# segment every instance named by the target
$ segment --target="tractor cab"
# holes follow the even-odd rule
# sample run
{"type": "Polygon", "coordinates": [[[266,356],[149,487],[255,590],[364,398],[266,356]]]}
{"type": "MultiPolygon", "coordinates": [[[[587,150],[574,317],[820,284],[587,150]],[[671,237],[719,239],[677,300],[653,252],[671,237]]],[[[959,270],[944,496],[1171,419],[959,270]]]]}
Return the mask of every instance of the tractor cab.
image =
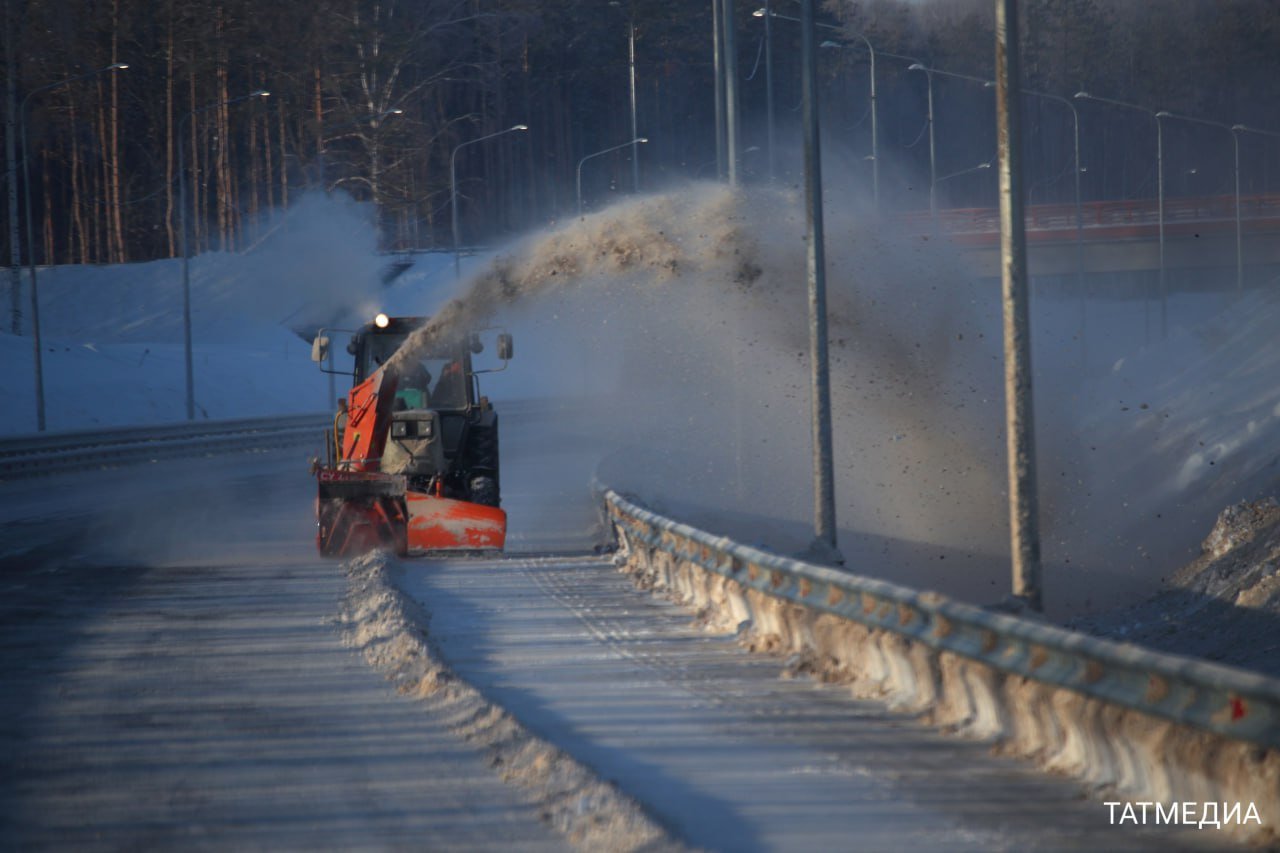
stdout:
{"type": "MultiPolygon", "coordinates": [[[[469,335],[466,339],[437,344],[401,362],[397,374],[396,409],[429,409],[455,411],[466,411],[481,404],[472,368],[471,355],[484,349],[478,335],[469,335]]],[[[353,335],[347,349],[354,356],[353,385],[357,385],[384,365],[425,318],[387,318],[385,326],[378,327],[377,321],[362,328],[353,335]]]]}
{"type": "MultiPolygon", "coordinates": [[[[472,355],[483,352],[484,346],[479,332],[472,332],[462,337],[446,342],[438,342],[400,366],[398,397],[407,408],[429,408],[462,411],[482,405],[476,375],[504,369],[512,354],[511,336],[505,332],[497,335],[497,357],[502,360],[504,367],[475,371],[472,365],[472,355]]],[[[354,388],[384,365],[401,347],[413,331],[426,322],[426,317],[391,317],[380,313],[373,321],[352,332],[346,350],[355,358],[351,374],[354,388]]],[[[321,363],[324,372],[344,374],[349,372],[326,367],[322,364],[330,358],[330,339],[327,333],[345,331],[338,329],[321,329],[313,341],[312,360],[321,363]]]]}

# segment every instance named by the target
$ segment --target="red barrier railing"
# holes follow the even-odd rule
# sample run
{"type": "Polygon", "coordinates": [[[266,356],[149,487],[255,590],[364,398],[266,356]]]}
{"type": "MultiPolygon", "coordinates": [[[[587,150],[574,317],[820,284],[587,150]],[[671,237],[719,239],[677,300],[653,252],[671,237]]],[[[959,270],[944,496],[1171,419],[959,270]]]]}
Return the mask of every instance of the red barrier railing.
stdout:
{"type": "MultiPolygon", "coordinates": [[[[1108,237],[1136,237],[1155,233],[1159,222],[1159,210],[1155,199],[1086,202],[1081,205],[1081,221],[1086,239],[1098,239],[1106,230],[1108,237]]],[[[1215,226],[1213,230],[1233,226],[1236,217],[1234,195],[1165,199],[1164,220],[1167,233],[1181,233],[1190,227],[1215,226]]],[[[999,209],[991,208],[952,208],[938,211],[937,230],[962,242],[987,242],[983,237],[1000,233],[999,209]]],[[[1028,205],[1025,219],[1028,238],[1051,240],[1073,239],[1076,228],[1076,206],[1071,203],[1028,205]]],[[[1257,227],[1263,220],[1280,224],[1280,195],[1254,195],[1240,197],[1240,219],[1257,227]]],[[[915,211],[904,215],[903,219],[923,234],[932,230],[928,211],[915,211]]]]}

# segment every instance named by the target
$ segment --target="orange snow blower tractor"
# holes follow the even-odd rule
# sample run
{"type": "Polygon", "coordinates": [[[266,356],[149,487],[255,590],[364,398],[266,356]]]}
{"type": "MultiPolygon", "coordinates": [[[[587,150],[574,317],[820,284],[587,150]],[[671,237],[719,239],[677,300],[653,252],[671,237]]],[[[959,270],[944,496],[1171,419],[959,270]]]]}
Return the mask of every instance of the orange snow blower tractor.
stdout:
{"type": "MultiPolygon", "coordinates": [[[[484,350],[479,332],[391,359],[407,338],[427,318],[413,317],[392,318],[380,313],[370,324],[352,332],[348,350],[355,358],[352,387],[347,398],[340,400],[332,429],[326,435],[326,461],[312,464],[318,480],[317,543],[321,555],[347,557],[383,548],[401,555],[502,551],[505,542],[506,516],[500,505],[498,416],[486,397],[480,396],[477,375],[495,370],[473,370],[471,356],[484,350]]],[[[330,359],[330,330],[321,329],[313,341],[312,358],[328,372],[341,373],[323,364],[330,359]]],[[[504,370],[513,353],[510,334],[497,334],[497,355],[504,370]]]]}

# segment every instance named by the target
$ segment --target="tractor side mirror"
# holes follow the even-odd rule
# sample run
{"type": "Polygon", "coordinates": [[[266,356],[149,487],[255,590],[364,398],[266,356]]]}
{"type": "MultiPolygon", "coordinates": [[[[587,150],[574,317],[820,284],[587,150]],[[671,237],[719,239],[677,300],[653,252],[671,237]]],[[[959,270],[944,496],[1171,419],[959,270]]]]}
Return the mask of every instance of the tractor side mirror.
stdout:
{"type": "Polygon", "coordinates": [[[513,343],[512,336],[505,332],[498,335],[497,340],[497,356],[504,361],[510,360],[513,356],[513,343]]]}
{"type": "Polygon", "coordinates": [[[311,355],[312,362],[322,363],[327,360],[329,355],[330,339],[326,336],[318,335],[313,339],[311,355]]]}

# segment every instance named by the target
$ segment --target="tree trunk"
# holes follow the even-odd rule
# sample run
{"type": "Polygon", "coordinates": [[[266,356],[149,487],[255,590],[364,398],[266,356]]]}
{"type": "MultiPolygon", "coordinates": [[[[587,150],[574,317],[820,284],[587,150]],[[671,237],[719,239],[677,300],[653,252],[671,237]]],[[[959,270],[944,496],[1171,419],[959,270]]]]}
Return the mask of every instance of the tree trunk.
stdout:
{"type": "MultiPolygon", "coordinates": [[[[179,180],[185,180],[190,196],[185,210],[180,213],[179,222],[189,218],[187,229],[188,251],[193,255],[201,252],[203,235],[201,212],[203,208],[202,175],[201,164],[199,158],[198,129],[199,117],[193,114],[197,107],[197,91],[195,74],[191,73],[188,82],[189,97],[188,110],[191,116],[188,122],[190,151],[185,167],[190,176],[179,180]]],[[[194,68],[194,56],[190,56],[190,66],[194,68]]],[[[187,142],[180,140],[180,145],[187,142]]]]}
{"type": "Polygon", "coordinates": [[[14,23],[11,2],[6,2],[3,9],[4,20],[6,64],[6,110],[5,133],[6,155],[8,165],[8,195],[10,255],[10,296],[11,330],[14,335],[21,334],[22,325],[21,260],[21,244],[20,237],[16,142],[16,128],[19,105],[16,97],[17,69],[15,42],[13,31],[14,23]]]}
{"type": "MultiPolygon", "coordinates": [[[[313,70],[313,112],[315,132],[315,152],[318,174],[316,178],[321,190],[328,192],[327,179],[325,174],[323,128],[322,74],[320,66],[317,62],[313,70]]],[[[282,116],[281,133],[281,143],[283,147],[283,118],[282,116]]]]}
{"type": "Polygon", "coordinates": [[[173,187],[175,178],[174,101],[175,97],[174,84],[175,65],[174,50],[174,27],[172,6],[170,7],[166,43],[165,119],[164,137],[165,141],[165,212],[164,217],[168,257],[175,257],[178,251],[177,238],[174,225],[175,201],[173,187]]]}
{"type": "MultiPolygon", "coordinates": [[[[115,73],[109,73],[110,98],[109,130],[110,146],[108,157],[110,173],[110,197],[112,224],[114,235],[111,257],[113,263],[124,263],[126,259],[125,240],[121,199],[119,128],[119,76],[115,73]]],[[[115,65],[118,59],[119,0],[113,0],[112,11],[111,63],[115,65]]]]}
{"type": "MultiPolygon", "coordinates": [[[[42,218],[42,240],[44,247],[45,264],[56,264],[56,259],[52,215],[52,204],[47,203],[43,205],[42,218]]],[[[50,200],[52,191],[51,183],[52,159],[46,149],[44,153],[44,163],[42,169],[43,198],[50,200]]]]}
{"type": "MultiPolygon", "coordinates": [[[[95,262],[109,261],[113,239],[112,230],[114,223],[110,208],[110,160],[109,154],[101,159],[100,168],[96,170],[95,179],[97,183],[93,196],[98,202],[92,206],[91,221],[99,223],[95,230],[95,248],[93,254],[95,262]]],[[[99,151],[109,152],[107,109],[107,100],[105,95],[103,82],[99,79],[96,86],[97,93],[96,126],[99,151]]]]}
{"type": "Polygon", "coordinates": [[[288,178],[286,164],[286,133],[285,110],[284,102],[280,99],[277,103],[279,123],[279,147],[281,154],[280,183],[281,191],[281,209],[287,209],[289,203],[288,192],[288,178]]]}
{"type": "Polygon", "coordinates": [[[230,184],[228,159],[229,99],[227,49],[224,42],[225,19],[223,8],[218,7],[215,27],[215,40],[218,46],[216,62],[217,98],[220,103],[215,112],[214,180],[216,189],[216,204],[219,247],[224,251],[231,247],[230,184]]]}
{"type": "Polygon", "coordinates": [[[248,210],[251,221],[257,218],[259,201],[258,192],[258,185],[260,172],[257,136],[257,123],[256,116],[250,116],[249,127],[249,195],[248,210]]]}
{"type": "MultiPolygon", "coordinates": [[[[539,192],[538,170],[534,167],[533,151],[534,147],[532,139],[524,146],[525,160],[524,173],[528,178],[526,183],[527,193],[525,204],[526,217],[533,217],[533,221],[538,221],[539,192]]],[[[530,82],[530,47],[527,33],[523,40],[521,55],[521,96],[524,116],[532,116],[530,82]]],[[[545,128],[538,128],[539,137],[545,138],[545,128]]],[[[521,121],[530,121],[522,117],[521,121]]]]}
{"type": "Polygon", "coordinates": [[[264,185],[266,197],[267,217],[273,216],[275,207],[275,197],[273,153],[271,135],[270,110],[264,110],[261,116],[264,157],[264,185]]]}
{"type": "Polygon", "coordinates": [[[75,143],[79,136],[76,119],[77,115],[74,97],[68,95],[70,128],[71,184],[70,226],[71,236],[69,248],[73,260],[86,265],[89,261],[89,242],[85,227],[83,207],[83,185],[86,179],[83,164],[79,155],[79,145],[75,143]]]}

